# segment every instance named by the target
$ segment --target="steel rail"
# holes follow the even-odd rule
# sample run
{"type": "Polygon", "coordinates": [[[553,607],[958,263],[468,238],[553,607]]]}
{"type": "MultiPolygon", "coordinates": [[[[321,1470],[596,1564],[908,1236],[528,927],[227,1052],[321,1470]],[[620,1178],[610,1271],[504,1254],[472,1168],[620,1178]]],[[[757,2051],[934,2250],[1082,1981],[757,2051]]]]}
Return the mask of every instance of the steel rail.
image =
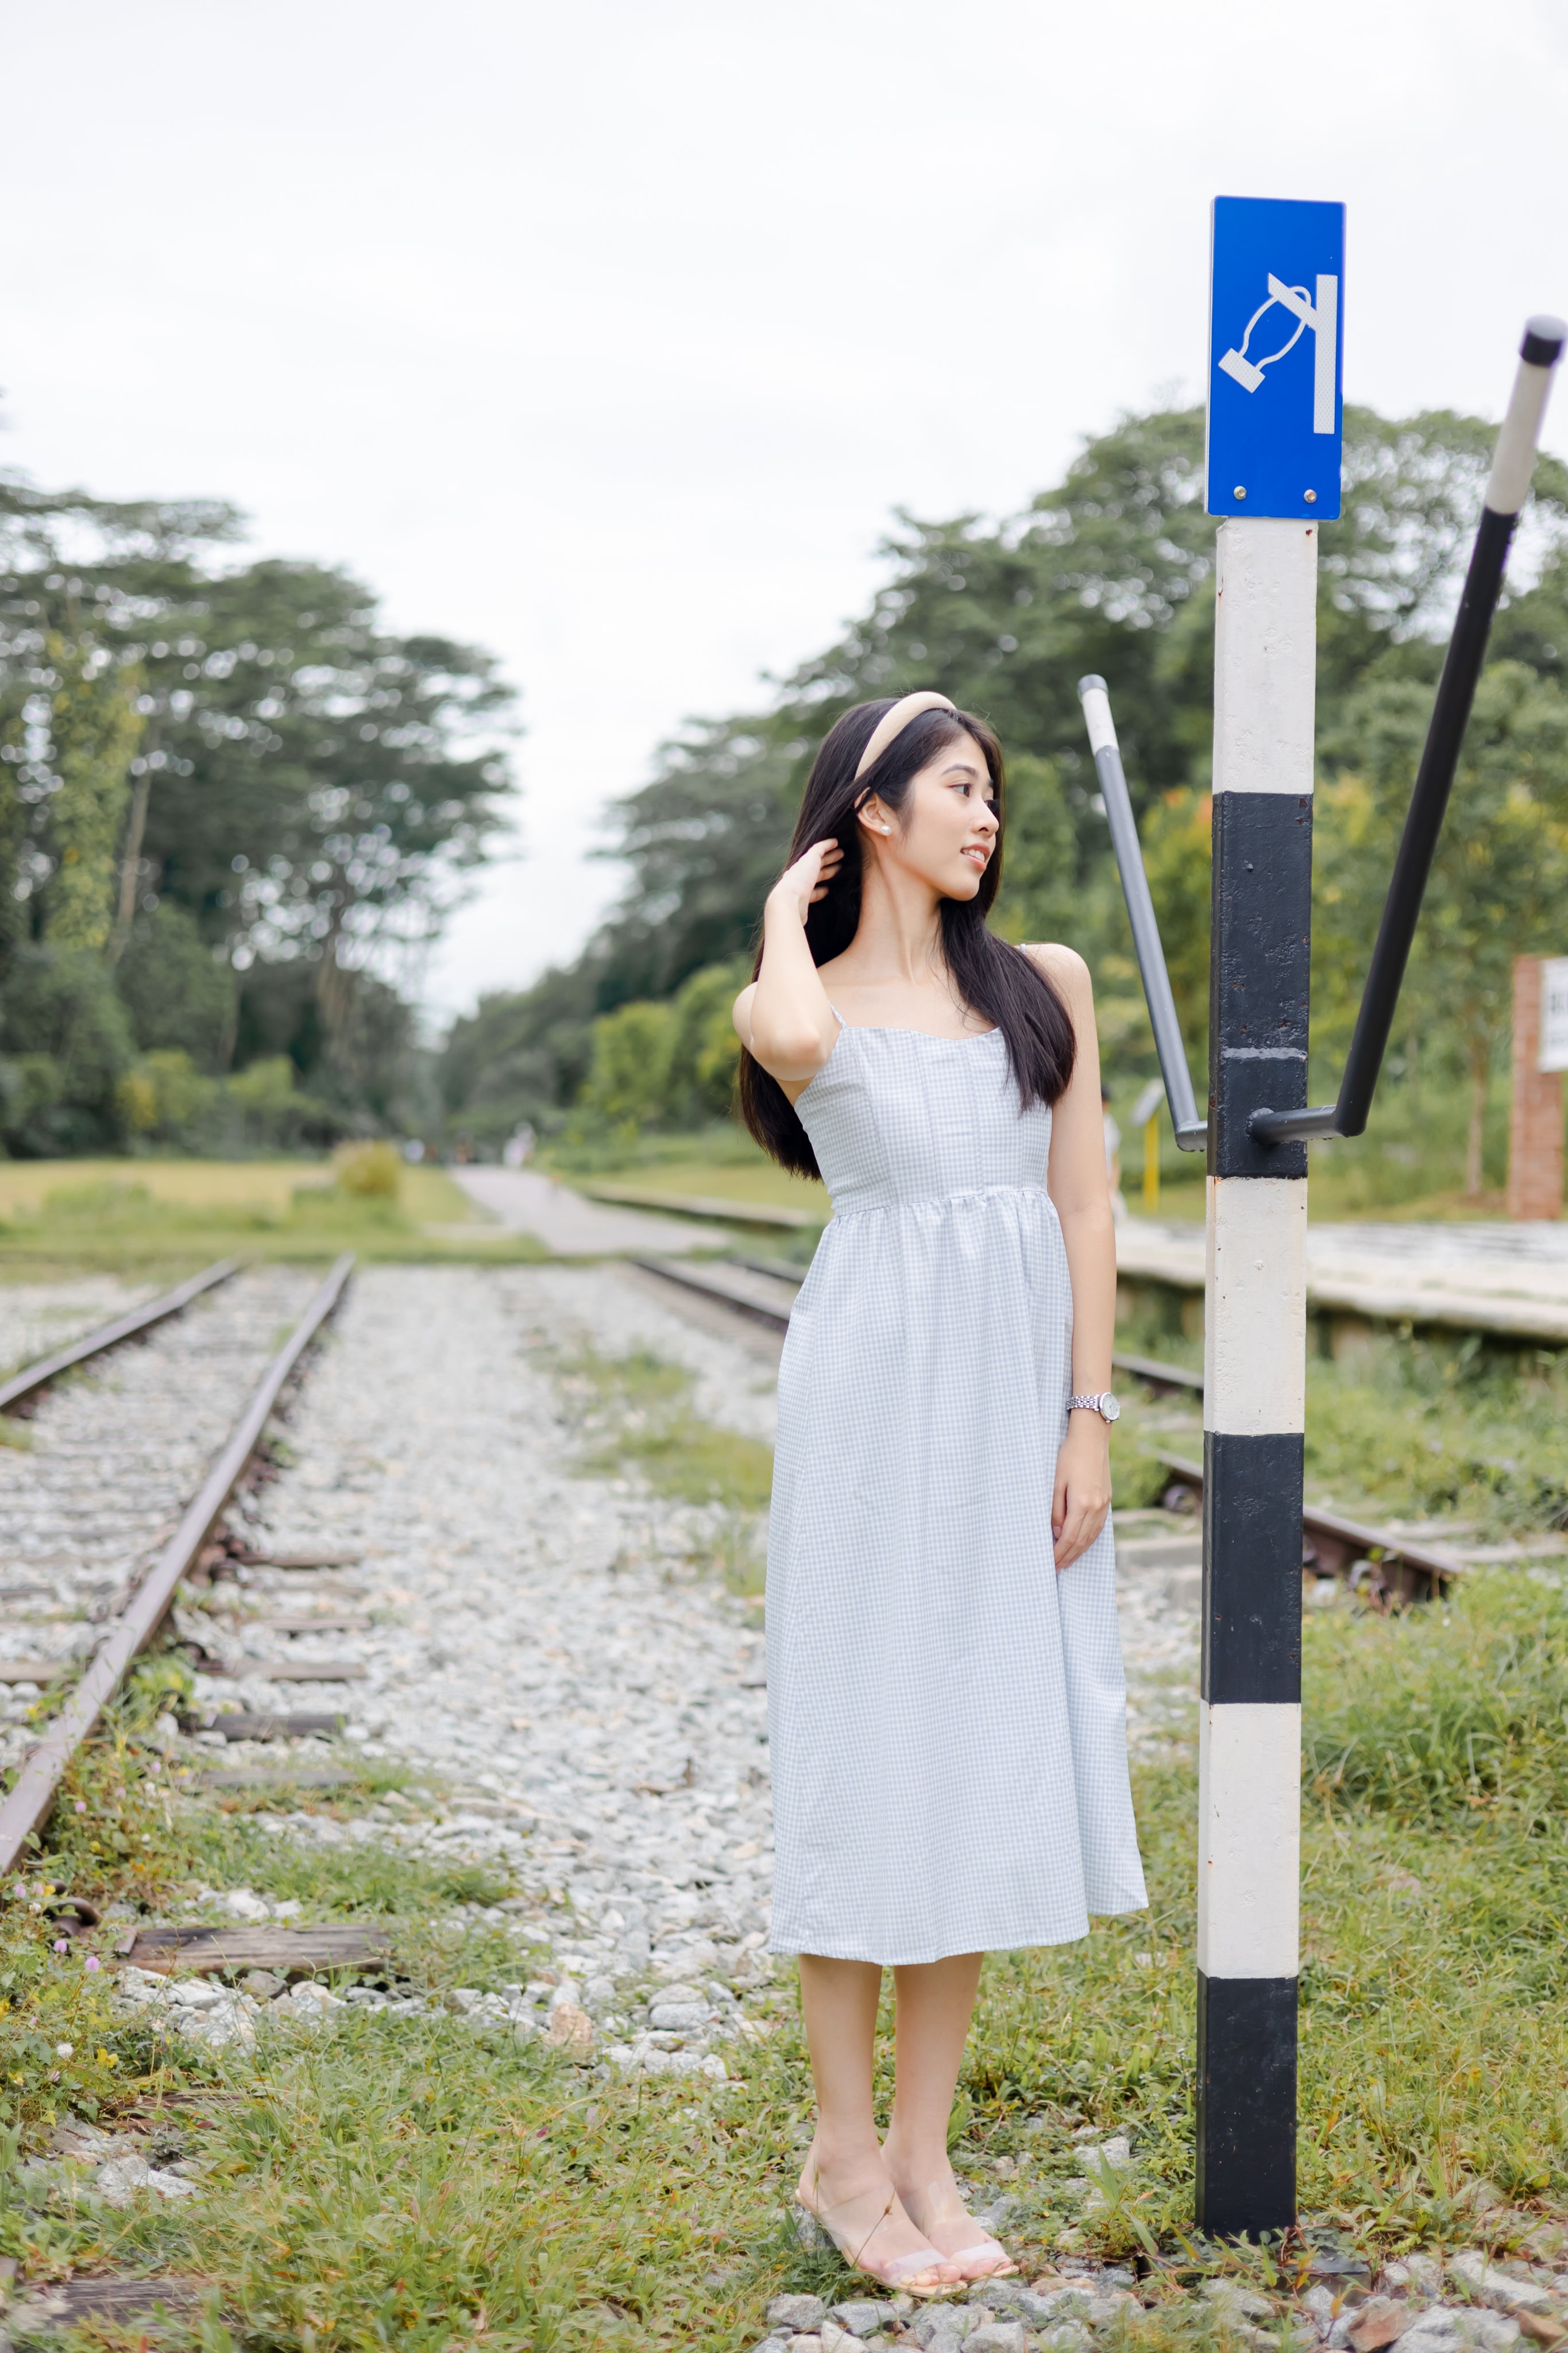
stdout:
{"type": "Polygon", "coordinates": [[[16,1783],[0,1804],[0,1874],[12,1869],[47,1812],[71,1755],[90,1732],[132,1662],[162,1622],[183,1576],[195,1561],[245,1472],[285,1385],[310,1345],[339,1303],[354,1262],[352,1252],[340,1257],[282,1348],[268,1366],[223,1450],[170,1538],[119,1618],[106,1630],[80,1682],[44,1737],[24,1760],[16,1783]]]}
{"type": "MultiPolygon", "coordinates": [[[[1451,1555],[1316,1507],[1306,1506],[1302,1514],[1303,1532],[1312,1556],[1302,1563],[1337,1571],[1371,1554],[1379,1554],[1377,1590],[1437,1596],[1464,1571],[1464,1563],[1451,1555]],[[1380,1571],[1391,1567],[1400,1571],[1393,1589],[1380,1571]]],[[[639,1257],[632,1261],[642,1270],[780,1332],[788,1330],[788,1314],[731,1293],[721,1282],[721,1269],[639,1257]]],[[[1202,1395],[1205,1377],[1197,1371],[1139,1356],[1113,1353],[1112,1366],[1156,1391],[1202,1395]]],[[[1155,1456],[1176,1482],[1201,1498],[1204,1486],[1203,1465],[1160,1450],[1155,1456]]],[[[731,1262],[784,1281],[802,1281],[802,1271],[778,1261],[762,1261],[737,1254],[731,1262]]]]}
{"type": "Polygon", "coordinates": [[[182,1312],[199,1296],[232,1277],[238,1270],[239,1261],[226,1260],[209,1267],[168,1293],[88,1333],[79,1339],[17,1371],[0,1386],[0,1412],[8,1411],[65,1372],[182,1312]]]}
{"type": "MultiPolygon", "coordinates": [[[[734,1253],[718,1267],[639,1257],[629,1261],[642,1270],[680,1286],[780,1333],[788,1329],[789,1317],[785,1312],[732,1292],[722,1281],[721,1264],[729,1263],[799,1287],[805,1271],[784,1261],[734,1253]]],[[[1202,1392],[1204,1377],[1200,1373],[1139,1356],[1117,1352],[1112,1356],[1113,1369],[1129,1374],[1158,1391],[1202,1392]]]]}
{"type": "MultiPolygon", "coordinates": [[[[1303,1567],[1318,1566],[1334,1573],[1372,1554],[1380,1554],[1374,1588],[1381,1594],[1394,1588],[1406,1595],[1419,1590],[1426,1598],[1438,1598],[1465,1570],[1466,1564],[1456,1556],[1321,1508],[1306,1505],[1302,1513],[1303,1533],[1309,1543],[1310,1557],[1304,1551],[1303,1567]],[[1381,1571],[1394,1567],[1403,1571],[1393,1588],[1381,1571]]],[[[1160,1450],[1155,1455],[1177,1484],[1202,1497],[1205,1485],[1204,1465],[1160,1450]]]]}

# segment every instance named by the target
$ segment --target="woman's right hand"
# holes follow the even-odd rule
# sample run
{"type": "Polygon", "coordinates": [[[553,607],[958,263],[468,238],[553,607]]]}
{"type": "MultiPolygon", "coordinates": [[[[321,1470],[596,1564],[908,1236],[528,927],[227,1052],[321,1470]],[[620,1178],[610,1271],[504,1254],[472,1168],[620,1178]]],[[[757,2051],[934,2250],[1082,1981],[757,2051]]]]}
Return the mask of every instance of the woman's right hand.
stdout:
{"type": "Polygon", "coordinates": [[[822,900],[842,863],[843,850],[837,838],[829,838],[813,844],[779,879],[769,897],[794,913],[804,928],[810,905],[822,900]]]}

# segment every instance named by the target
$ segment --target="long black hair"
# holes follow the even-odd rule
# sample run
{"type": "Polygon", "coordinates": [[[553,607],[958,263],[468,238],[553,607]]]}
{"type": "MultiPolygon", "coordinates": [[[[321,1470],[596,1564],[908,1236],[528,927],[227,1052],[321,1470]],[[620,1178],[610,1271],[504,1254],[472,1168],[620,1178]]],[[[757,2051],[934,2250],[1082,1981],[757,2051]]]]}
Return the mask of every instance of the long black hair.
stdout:
{"type": "MultiPolygon", "coordinates": [[[[1072,1021],[1058,992],[1028,956],[991,932],[985,923],[1001,879],[1005,816],[1005,772],[1000,744],[986,723],[970,713],[934,709],[920,714],[902,730],[862,778],[857,779],[858,763],[876,726],[896,698],[885,698],[857,705],[837,719],[811,767],[786,863],[792,864],[819,839],[837,839],[845,855],[825,898],[808,909],[805,936],[817,966],[843,954],[857,934],[861,909],[864,846],[857,812],[873,794],[891,811],[900,811],[912,779],[945,744],[966,735],[982,750],[992,780],[998,829],[991,856],[973,899],[942,898],[939,905],[943,955],[963,1003],[989,1018],[1004,1037],[1021,1105],[1056,1103],[1070,1081],[1077,1050],[1072,1021]]],[[[805,1176],[820,1176],[812,1144],[781,1085],[742,1048],[738,1087],[742,1116],[753,1137],[778,1163],[805,1176]]],[[[752,976],[762,967],[759,944],[752,976]]]]}

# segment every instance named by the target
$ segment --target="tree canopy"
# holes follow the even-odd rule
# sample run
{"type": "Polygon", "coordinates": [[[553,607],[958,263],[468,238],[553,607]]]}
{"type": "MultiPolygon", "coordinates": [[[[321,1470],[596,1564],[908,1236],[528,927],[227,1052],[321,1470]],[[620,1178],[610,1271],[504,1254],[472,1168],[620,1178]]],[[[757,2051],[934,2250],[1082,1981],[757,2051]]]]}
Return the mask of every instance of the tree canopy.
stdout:
{"type": "MultiPolygon", "coordinates": [[[[697,973],[750,953],[764,894],[780,870],[806,769],[827,726],[854,702],[935,683],[998,728],[1010,765],[1005,869],[994,920],[1013,937],[1067,936],[1096,961],[1110,1038],[1142,1032],[1134,971],[1076,689],[1086,671],[1107,677],[1193,1050],[1202,1051],[1207,934],[1207,805],[1212,733],[1215,522],[1202,512],[1203,414],[1194,407],[1128,417],[1086,445],[1061,481],[1009,519],[900,517],[883,549],[888,575],[866,612],[754,712],[694,722],[659,753],[652,779],[616,805],[612,854],[628,869],[626,894],[577,964],[519,995],[495,997],[454,1031],[442,1078],[449,1108],[484,1131],[515,1115],[558,1122],[592,1068],[592,1024],[625,1004],[671,997],[697,973]]],[[[1346,413],[1344,516],[1322,528],[1319,627],[1320,741],[1327,776],[1360,772],[1383,809],[1356,871],[1381,900],[1404,771],[1393,754],[1364,760],[1373,710],[1425,717],[1496,433],[1484,421],[1440,410],[1397,421],[1354,408],[1346,413]]],[[[1568,468],[1547,458],[1539,465],[1529,525],[1542,562],[1538,585],[1504,605],[1493,638],[1494,659],[1556,682],[1568,657],[1568,468]]],[[[1371,939],[1361,902],[1335,953],[1342,971],[1323,999],[1337,1019],[1371,939]]],[[[1319,822],[1331,832],[1351,804],[1325,797],[1319,822]]]]}
{"type": "MultiPolygon", "coordinates": [[[[238,560],[239,517],[215,501],[107,501],[0,477],[0,992],[16,996],[24,963],[89,953],[116,975],[133,1047],[184,1053],[216,1071],[267,1038],[345,1101],[363,1093],[375,1038],[406,1060],[411,1023],[374,965],[433,935],[501,816],[512,694],[485,651],[441,637],[389,633],[370,591],[345,573],[307,562],[238,560]]],[[[106,1135],[113,1115],[101,1095],[90,1118],[106,1135]]],[[[8,1037],[24,1018],[8,1005],[8,1037]]]]}

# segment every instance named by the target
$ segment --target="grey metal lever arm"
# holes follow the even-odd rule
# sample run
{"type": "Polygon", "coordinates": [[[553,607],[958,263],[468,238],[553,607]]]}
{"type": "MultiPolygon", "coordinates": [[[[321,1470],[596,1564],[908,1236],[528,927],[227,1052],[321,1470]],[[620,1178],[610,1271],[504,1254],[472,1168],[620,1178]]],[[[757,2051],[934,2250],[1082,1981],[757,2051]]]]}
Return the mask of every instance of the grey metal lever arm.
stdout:
{"type": "Polygon", "coordinates": [[[1113,723],[1105,680],[1095,674],[1080,679],[1079,690],[1106,810],[1176,1142],[1182,1151],[1204,1151],[1206,1144],[1206,1123],[1199,1117],[1113,723]]]}

